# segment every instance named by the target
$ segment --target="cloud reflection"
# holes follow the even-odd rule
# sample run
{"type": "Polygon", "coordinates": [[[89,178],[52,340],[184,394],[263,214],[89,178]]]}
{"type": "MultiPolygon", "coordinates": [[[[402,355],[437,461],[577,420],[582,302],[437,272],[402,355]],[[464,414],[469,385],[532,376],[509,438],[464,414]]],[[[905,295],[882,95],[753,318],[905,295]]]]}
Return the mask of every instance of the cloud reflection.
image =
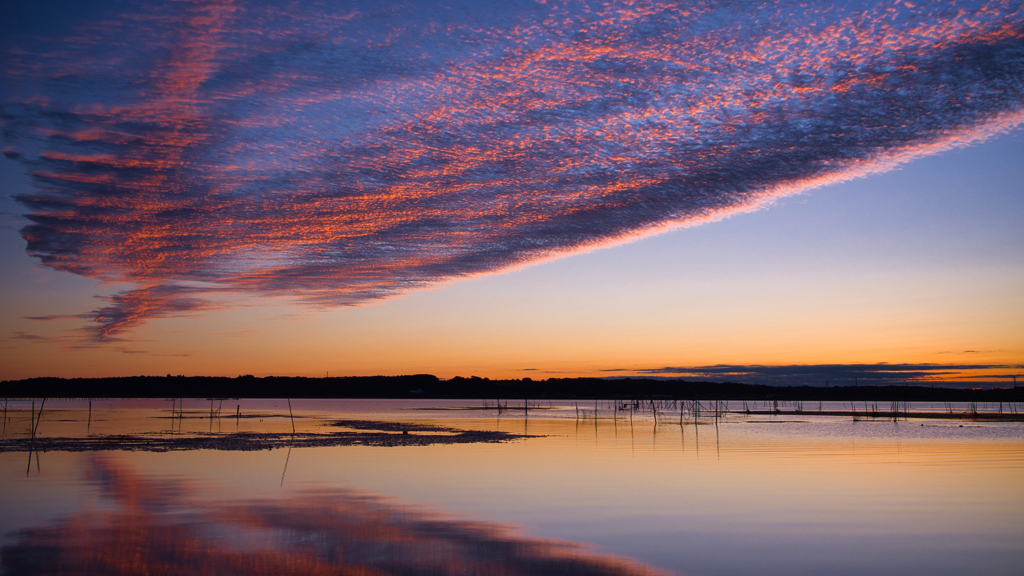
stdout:
{"type": "Polygon", "coordinates": [[[450,520],[423,511],[402,508],[373,497],[342,491],[320,491],[277,499],[215,504],[199,498],[200,491],[179,481],[145,477],[100,457],[94,457],[89,474],[109,502],[104,506],[65,517],[52,525],[24,530],[1,552],[4,574],[241,574],[252,575],[311,574],[387,576],[434,574],[501,575],[654,576],[658,571],[626,560],[592,554],[578,545],[546,540],[516,538],[507,527],[490,524],[450,520]]]}
{"type": "Polygon", "coordinates": [[[912,158],[1013,128],[1024,120],[1024,10],[1019,2],[700,2],[616,1],[471,3],[442,9],[428,3],[352,2],[335,9],[301,1],[284,9],[251,0],[143,2],[129,11],[106,14],[66,38],[20,38],[6,74],[11,87],[2,109],[7,156],[25,163],[36,190],[19,198],[31,223],[22,230],[29,253],[55,269],[133,285],[90,314],[100,341],[150,319],[210,308],[216,296],[289,295],[316,306],[354,305],[457,278],[495,271],[751,209],[779,195],[880,170],[912,158]]]}

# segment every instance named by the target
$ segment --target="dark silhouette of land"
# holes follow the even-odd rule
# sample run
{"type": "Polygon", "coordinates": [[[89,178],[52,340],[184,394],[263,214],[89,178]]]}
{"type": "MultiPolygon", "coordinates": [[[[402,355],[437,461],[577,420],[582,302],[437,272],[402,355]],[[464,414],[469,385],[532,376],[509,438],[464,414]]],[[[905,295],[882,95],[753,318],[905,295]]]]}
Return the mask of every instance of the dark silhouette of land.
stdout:
{"type": "Polygon", "coordinates": [[[671,379],[644,379],[552,378],[544,380],[521,379],[497,380],[476,377],[442,380],[432,375],[422,374],[403,376],[333,377],[317,378],[295,377],[265,377],[141,376],[106,378],[36,378],[0,382],[0,397],[19,398],[371,398],[529,399],[641,399],[916,402],[1024,402],[1024,388],[966,389],[919,386],[861,386],[827,387],[798,386],[788,387],[733,383],[695,382],[671,379]]]}

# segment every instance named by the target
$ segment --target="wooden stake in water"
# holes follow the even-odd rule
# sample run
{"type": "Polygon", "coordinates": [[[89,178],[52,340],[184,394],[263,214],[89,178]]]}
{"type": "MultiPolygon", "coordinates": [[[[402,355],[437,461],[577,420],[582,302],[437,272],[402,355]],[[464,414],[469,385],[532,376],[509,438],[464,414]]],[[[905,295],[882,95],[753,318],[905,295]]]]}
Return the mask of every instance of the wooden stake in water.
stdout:
{"type": "Polygon", "coordinates": [[[45,404],[46,398],[43,398],[40,406],[40,410],[37,416],[36,415],[35,425],[32,431],[32,438],[35,439],[39,423],[41,422],[41,418],[45,404]]]}
{"type": "Polygon", "coordinates": [[[293,435],[295,432],[294,418],[293,416],[292,409],[290,401],[290,398],[286,400],[288,400],[289,412],[291,420],[293,435]]]}

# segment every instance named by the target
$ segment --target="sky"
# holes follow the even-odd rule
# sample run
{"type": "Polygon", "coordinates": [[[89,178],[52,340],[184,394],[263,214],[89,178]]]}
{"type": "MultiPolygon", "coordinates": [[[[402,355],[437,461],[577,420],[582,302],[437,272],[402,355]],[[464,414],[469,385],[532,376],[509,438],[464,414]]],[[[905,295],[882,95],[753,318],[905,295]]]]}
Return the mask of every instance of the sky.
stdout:
{"type": "Polygon", "coordinates": [[[0,378],[153,374],[334,376],[423,373],[501,378],[576,376],[679,377],[778,384],[875,383],[1007,384],[1024,367],[1024,168],[1024,9],[1019,2],[464,2],[179,2],[45,2],[3,7],[1,209],[0,378]]]}

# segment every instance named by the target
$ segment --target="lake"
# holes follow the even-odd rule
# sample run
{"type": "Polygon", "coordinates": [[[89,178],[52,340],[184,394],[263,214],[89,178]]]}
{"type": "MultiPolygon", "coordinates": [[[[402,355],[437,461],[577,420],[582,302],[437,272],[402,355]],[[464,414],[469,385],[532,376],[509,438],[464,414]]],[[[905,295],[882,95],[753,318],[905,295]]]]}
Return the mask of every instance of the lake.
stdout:
{"type": "MultiPolygon", "coordinates": [[[[498,411],[493,400],[92,400],[48,400],[36,425],[39,401],[9,401],[4,419],[0,511],[3,574],[697,574],[1019,574],[1024,562],[1024,423],[932,418],[859,418],[813,413],[762,414],[704,406],[701,414],[672,401],[637,407],[609,401],[532,401],[525,412],[521,399],[498,411]],[[238,433],[270,444],[263,450],[190,449],[189,440],[221,438],[238,433]],[[335,445],[301,446],[299,439],[342,433],[335,445]],[[115,435],[131,435],[135,450],[117,450],[115,435]]],[[[933,410],[969,411],[968,406],[935,406],[933,410]]],[[[993,413],[995,405],[972,408],[993,413]]]]}

